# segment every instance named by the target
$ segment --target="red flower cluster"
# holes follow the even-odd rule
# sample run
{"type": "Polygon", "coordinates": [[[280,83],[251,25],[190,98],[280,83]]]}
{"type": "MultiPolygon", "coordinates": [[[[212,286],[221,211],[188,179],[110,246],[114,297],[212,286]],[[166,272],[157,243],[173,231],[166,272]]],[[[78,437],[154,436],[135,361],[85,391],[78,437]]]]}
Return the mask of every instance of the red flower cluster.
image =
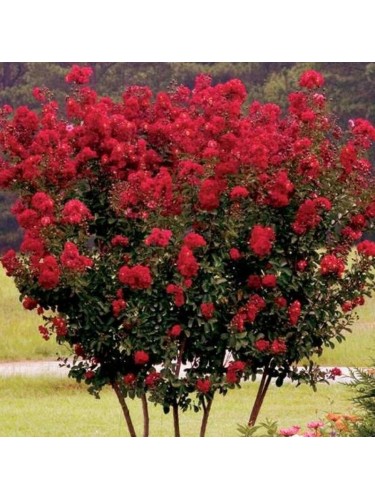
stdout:
{"type": "Polygon", "coordinates": [[[236,330],[240,332],[244,330],[245,324],[248,322],[253,323],[260,312],[266,307],[266,303],[264,299],[258,295],[254,293],[249,299],[247,303],[242,307],[238,311],[233,318],[231,324],[236,330]]]}
{"type": "Polygon", "coordinates": [[[342,259],[331,254],[327,254],[321,259],[320,264],[320,271],[322,275],[327,275],[332,274],[336,275],[340,278],[345,270],[345,265],[342,259]]]}
{"type": "Polygon", "coordinates": [[[142,350],[140,350],[135,352],[133,357],[134,359],[134,363],[137,365],[144,365],[148,363],[150,358],[148,353],[142,350]]]}
{"type": "Polygon", "coordinates": [[[324,78],[321,74],[314,70],[307,70],[302,74],[300,78],[299,83],[301,87],[305,87],[309,89],[312,89],[322,87],[324,84],[324,78]]]}
{"type": "Polygon", "coordinates": [[[93,261],[92,259],[82,255],[81,256],[77,247],[74,243],[70,242],[66,242],[62,253],[60,259],[62,266],[72,271],[80,273],[84,272],[88,268],[93,267],[93,261]]]}
{"type": "Polygon", "coordinates": [[[168,330],[167,335],[172,338],[176,338],[179,337],[182,331],[181,325],[177,324],[173,326],[168,330]]]}
{"type": "Polygon", "coordinates": [[[65,320],[61,317],[54,317],[52,320],[52,324],[56,332],[56,335],[62,337],[60,336],[65,336],[67,333],[67,325],[65,320]]]}
{"type": "Polygon", "coordinates": [[[34,299],[30,297],[25,297],[22,304],[23,304],[23,307],[27,310],[31,310],[35,309],[38,305],[38,302],[34,299]]]}
{"type": "Polygon", "coordinates": [[[292,225],[293,230],[296,234],[301,235],[305,234],[308,230],[313,229],[321,222],[322,218],[320,214],[321,210],[328,211],[331,209],[331,202],[327,199],[323,197],[317,197],[319,198],[305,200],[298,209],[295,220],[292,225]]]}
{"type": "Polygon", "coordinates": [[[169,284],[166,288],[166,292],[169,294],[173,295],[173,299],[176,306],[179,307],[183,306],[185,302],[185,297],[183,288],[177,285],[173,284],[169,284]]]}
{"type": "Polygon", "coordinates": [[[196,248],[206,246],[207,244],[206,240],[199,234],[192,232],[191,232],[186,236],[184,237],[183,242],[185,246],[192,250],[196,248]]]}
{"type": "Polygon", "coordinates": [[[125,300],[120,298],[112,301],[112,307],[113,315],[116,317],[118,317],[122,311],[126,308],[127,304],[125,300]]]}
{"type": "Polygon", "coordinates": [[[88,67],[82,67],[77,65],[73,65],[69,73],[66,75],[65,79],[67,83],[75,83],[80,85],[85,84],[89,82],[93,72],[92,68],[88,67]]]}
{"type": "Polygon", "coordinates": [[[90,211],[85,204],[78,200],[72,199],[67,202],[64,206],[62,212],[62,222],[68,224],[80,224],[84,221],[88,220],[93,219],[93,217],[90,211]]]}
{"type": "Polygon", "coordinates": [[[160,373],[155,371],[148,374],[145,378],[145,385],[150,389],[155,388],[157,385],[162,379],[162,377],[160,373]]]}
{"type": "Polygon", "coordinates": [[[128,286],[134,290],[138,290],[150,288],[152,284],[152,279],[149,267],[141,265],[136,265],[132,267],[126,266],[122,266],[118,273],[118,278],[121,283],[128,286]]]}
{"type": "Polygon", "coordinates": [[[298,322],[300,317],[301,311],[301,304],[298,300],[294,300],[290,305],[288,309],[289,319],[291,325],[293,326],[297,325],[298,322]]]}
{"type": "Polygon", "coordinates": [[[51,255],[46,255],[39,264],[39,271],[38,282],[41,287],[47,289],[53,289],[59,284],[61,272],[56,258],[51,255]]]}
{"type": "Polygon", "coordinates": [[[363,241],[357,245],[357,250],[359,254],[362,254],[368,257],[375,257],[375,242],[367,240],[363,241]]]}
{"type": "Polygon", "coordinates": [[[186,278],[191,278],[195,277],[198,273],[199,269],[199,265],[191,250],[187,245],[183,245],[179,253],[177,261],[177,268],[181,275],[186,278]]]}
{"type": "Polygon", "coordinates": [[[226,373],[226,382],[229,383],[235,383],[239,382],[242,373],[245,369],[246,367],[246,363],[242,361],[238,360],[230,363],[227,368],[226,373]]]}
{"type": "Polygon", "coordinates": [[[258,225],[255,225],[252,230],[250,235],[249,244],[252,251],[258,256],[262,258],[270,254],[274,243],[276,238],[274,230],[270,227],[258,225]]]}
{"type": "Polygon", "coordinates": [[[145,243],[147,246],[151,246],[151,245],[155,246],[166,247],[169,243],[172,236],[172,231],[164,229],[154,228],[153,228],[150,234],[150,235],[145,238],[145,243]]]}
{"type": "Polygon", "coordinates": [[[255,349],[260,352],[277,355],[284,354],[287,352],[287,347],[284,338],[276,338],[273,342],[263,339],[257,340],[254,344],[255,349]]]}
{"type": "Polygon", "coordinates": [[[126,386],[130,387],[134,386],[135,383],[137,378],[135,374],[133,373],[129,373],[123,376],[123,381],[126,386]]]}
{"type": "Polygon", "coordinates": [[[196,383],[196,387],[197,391],[203,394],[207,394],[210,392],[211,388],[211,381],[208,379],[198,379],[196,383]]]}
{"type": "Polygon", "coordinates": [[[121,235],[117,235],[111,239],[111,242],[112,246],[117,247],[115,246],[126,247],[129,245],[129,238],[126,237],[121,235]]]}
{"type": "Polygon", "coordinates": [[[202,303],[200,307],[201,312],[204,318],[207,320],[211,319],[214,316],[215,308],[214,304],[210,302],[206,302],[208,303],[202,303]]]}

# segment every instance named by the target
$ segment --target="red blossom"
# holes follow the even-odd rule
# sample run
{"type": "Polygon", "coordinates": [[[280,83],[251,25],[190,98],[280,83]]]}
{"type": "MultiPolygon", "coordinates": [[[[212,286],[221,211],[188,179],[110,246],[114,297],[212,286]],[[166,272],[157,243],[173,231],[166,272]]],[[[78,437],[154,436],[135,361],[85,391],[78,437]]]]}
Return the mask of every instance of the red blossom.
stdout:
{"type": "Polygon", "coordinates": [[[278,355],[281,354],[285,354],[287,351],[287,347],[284,339],[280,338],[274,340],[271,345],[270,348],[271,353],[278,355]]]}
{"type": "Polygon", "coordinates": [[[75,83],[79,85],[85,84],[89,82],[91,77],[93,73],[93,71],[91,67],[85,67],[83,66],[81,67],[77,65],[73,65],[71,69],[67,75],[66,75],[65,79],[67,83],[75,83]]]}
{"type": "Polygon", "coordinates": [[[172,236],[172,231],[164,229],[154,228],[151,231],[150,235],[145,238],[145,244],[148,246],[155,246],[166,247],[169,243],[172,236]]]}
{"type": "Polygon", "coordinates": [[[229,251],[229,255],[232,260],[237,260],[241,259],[242,255],[240,251],[236,248],[231,248],[229,251]]]}
{"type": "Polygon", "coordinates": [[[151,389],[155,387],[162,379],[162,377],[160,373],[158,372],[150,372],[145,378],[145,385],[149,388],[151,389]]]}
{"type": "Polygon", "coordinates": [[[254,343],[254,348],[260,352],[268,352],[270,348],[270,343],[268,340],[260,339],[254,343]]]}
{"type": "Polygon", "coordinates": [[[177,268],[181,275],[186,278],[191,278],[195,277],[198,273],[199,269],[199,265],[191,250],[187,245],[183,245],[179,253],[177,261],[177,268]]]}
{"type": "Polygon", "coordinates": [[[64,249],[60,257],[60,259],[62,266],[74,272],[81,273],[87,269],[93,266],[93,260],[80,254],[77,247],[74,243],[70,242],[65,242],[64,249]]]}
{"type": "Polygon", "coordinates": [[[196,248],[206,246],[207,244],[206,240],[200,235],[196,233],[192,232],[183,238],[183,244],[192,250],[196,248]]]}
{"type": "Polygon", "coordinates": [[[367,257],[375,257],[375,242],[369,240],[365,240],[363,241],[357,245],[357,249],[358,253],[366,256],[367,257]]]}
{"type": "Polygon", "coordinates": [[[345,265],[341,258],[334,256],[336,255],[327,254],[321,259],[320,264],[320,271],[323,276],[332,274],[337,275],[340,279],[345,269],[345,265]]]}
{"type": "Polygon", "coordinates": [[[289,319],[291,325],[293,326],[297,325],[301,312],[301,304],[298,300],[294,300],[290,305],[288,309],[289,319]]]}
{"type": "Polygon", "coordinates": [[[277,276],[273,275],[274,274],[271,274],[263,276],[261,282],[263,287],[269,288],[273,288],[277,286],[277,276]]]}
{"type": "Polygon", "coordinates": [[[80,224],[84,221],[94,219],[90,211],[85,204],[80,201],[76,199],[72,199],[67,202],[64,206],[62,212],[62,222],[68,224],[80,224]]]}
{"type": "Polygon", "coordinates": [[[118,278],[121,283],[128,286],[133,289],[138,290],[150,288],[152,284],[152,279],[151,275],[150,270],[147,266],[140,265],[136,265],[132,267],[126,266],[122,266],[118,273],[118,278]]]}
{"type": "Polygon", "coordinates": [[[35,309],[38,305],[38,301],[30,297],[25,297],[22,304],[25,309],[27,310],[31,310],[35,309]]]}
{"type": "Polygon", "coordinates": [[[201,312],[204,318],[207,320],[211,319],[214,316],[215,308],[214,304],[210,302],[206,302],[208,303],[202,303],[200,307],[201,312]]]}
{"type": "Polygon", "coordinates": [[[270,254],[276,237],[274,230],[270,227],[258,225],[255,225],[252,230],[250,236],[249,243],[250,247],[255,254],[261,258],[262,258],[270,254]]]}
{"type": "Polygon", "coordinates": [[[210,392],[211,388],[211,381],[208,379],[198,379],[196,383],[196,387],[197,391],[203,394],[206,394],[210,392]]]}
{"type": "Polygon", "coordinates": [[[126,237],[121,235],[117,235],[111,239],[111,245],[117,247],[115,246],[126,247],[129,245],[129,238],[126,237]]]}
{"type": "Polygon", "coordinates": [[[244,188],[246,187],[238,186],[234,186],[236,187],[233,187],[230,193],[230,199],[232,200],[236,200],[248,197],[249,193],[248,189],[244,188]]]}
{"type": "Polygon", "coordinates": [[[142,350],[141,350],[134,352],[134,361],[136,365],[144,365],[148,363],[150,358],[148,353],[142,350]]]}
{"type": "Polygon", "coordinates": [[[166,292],[169,294],[173,295],[174,302],[176,306],[177,307],[181,307],[185,302],[185,297],[183,288],[177,285],[173,284],[168,284],[166,288],[166,292]]]}
{"type": "Polygon", "coordinates": [[[303,87],[310,89],[318,88],[323,86],[324,84],[324,77],[318,72],[314,70],[306,70],[301,76],[299,82],[300,86],[303,87]]]}
{"type": "Polygon", "coordinates": [[[57,260],[54,256],[50,255],[46,255],[42,260],[39,265],[39,273],[38,282],[41,287],[47,289],[54,289],[58,284],[60,280],[60,274],[61,274],[57,260]]]}
{"type": "Polygon", "coordinates": [[[126,386],[131,387],[135,384],[137,378],[135,374],[133,373],[128,373],[123,376],[123,381],[126,386]]]}
{"type": "Polygon", "coordinates": [[[182,331],[181,325],[177,324],[173,326],[168,330],[167,335],[172,338],[176,338],[179,337],[182,331]]]}
{"type": "Polygon", "coordinates": [[[121,298],[120,298],[112,301],[112,307],[113,315],[116,317],[118,317],[122,311],[126,308],[127,304],[125,300],[121,298]]]}

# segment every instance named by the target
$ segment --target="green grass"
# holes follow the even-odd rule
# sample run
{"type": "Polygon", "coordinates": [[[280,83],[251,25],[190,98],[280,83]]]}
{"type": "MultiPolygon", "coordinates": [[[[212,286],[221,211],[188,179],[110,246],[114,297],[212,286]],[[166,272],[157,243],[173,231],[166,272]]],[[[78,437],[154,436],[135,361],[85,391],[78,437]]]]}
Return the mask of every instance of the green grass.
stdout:
{"type": "MultiPolygon", "coordinates": [[[[6,276],[0,265],[0,360],[6,361],[21,360],[56,359],[57,355],[67,354],[67,349],[56,344],[54,338],[48,341],[43,340],[38,331],[38,327],[42,321],[35,311],[28,311],[24,310],[19,300],[19,294],[12,280],[6,276]]],[[[341,344],[336,344],[335,349],[326,348],[323,355],[315,360],[322,366],[368,366],[375,355],[375,296],[371,300],[367,299],[366,305],[358,309],[360,319],[353,327],[353,333],[348,334],[346,340],[341,344]]]]}
{"type": "MultiPolygon", "coordinates": [[[[108,388],[103,391],[99,401],[87,393],[86,386],[67,379],[42,377],[32,378],[16,376],[8,378],[0,378],[0,436],[24,437],[33,436],[41,437],[48,436],[82,437],[86,436],[109,437],[128,436],[119,404],[112,390],[108,388]]],[[[271,385],[259,418],[260,422],[268,418],[278,421],[281,427],[295,424],[304,427],[308,421],[321,417],[330,411],[347,413],[351,411],[349,388],[336,383],[329,386],[321,385],[315,394],[310,387],[304,386],[297,387],[287,384],[279,389],[271,385]]],[[[246,424],[251,406],[257,389],[257,384],[249,382],[244,384],[241,390],[236,389],[231,391],[224,397],[216,395],[207,430],[207,437],[238,437],[237,424],[246,424]]],[[[161,408],[150,405],[151,428],[150,435],[156,437],[173,436],[172,416],[163,414],[161,408]]],[[[181,432],[183,436],[198,436],[201,415],[191,411],[181,415],[181,432]]],[[[139,433],[142,427],[140,401],[129,401],[130,410],[139,433]]]]}
{"type": "Polygon", "coordinates": [[[66,352],[66,349],[58,345],[54,340],[46,341],[39,335],[38,327],[43,321],[35,311],[26,311],[23,307],[19,299],[19,293],[14,284],[13,280],[5,275],[4,269],[0,266],[0,360],[4,361],[38,359],[56,359],[56,355],[60,355],[66,352]]]}

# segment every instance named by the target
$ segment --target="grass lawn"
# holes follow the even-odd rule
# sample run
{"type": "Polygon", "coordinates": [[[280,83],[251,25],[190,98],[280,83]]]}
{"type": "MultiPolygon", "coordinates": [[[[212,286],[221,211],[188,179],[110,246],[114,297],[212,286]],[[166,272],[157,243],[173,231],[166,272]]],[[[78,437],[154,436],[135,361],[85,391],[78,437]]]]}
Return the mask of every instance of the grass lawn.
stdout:
{"type": "MultiPolygon", "coordinates": [[[[35,436],[40,437],[49,436],[82,437],[86,436],[109,437],[128,436],[118,402],[111,389],[105,389],[99,400],[88,394],[85,386],[70,380],[57,377],[46,377],[28,378],[17,376],[9,378],[0,378],[0,437],[22,437],[35,436]]],[[[293,425],[305,426],[308,421],[324,416],[328,411],[351,413],[350,390],[342,384],[335,383],[329,386],[321,385],[315,394],[310,387],[304,386],[297,387],[287,384],[280,388],[271,386],[259,418],[259,422],[269,418],[277,421],[281,427],[293,425]]],[[[238,437],[237,424],[245,425],[257,388],[257,383],[247,382],[241,390],[236,389],[229,392],[225,397],[217,396],[213,405],[206,436],[215,437],[238,437]]],[[[156,437],[173,436],[172,416],[163,414],[161,408],[150,405],[150,414],[151,422],[150,435],[156,437]]],[[[188,412],[181,415],[181,432],[183,436],[198,436],[201,414],[188,412]]],[[[140,401],[129,401],[129,406],[136,428],[141,433],[142,426],[140,401]]]]}

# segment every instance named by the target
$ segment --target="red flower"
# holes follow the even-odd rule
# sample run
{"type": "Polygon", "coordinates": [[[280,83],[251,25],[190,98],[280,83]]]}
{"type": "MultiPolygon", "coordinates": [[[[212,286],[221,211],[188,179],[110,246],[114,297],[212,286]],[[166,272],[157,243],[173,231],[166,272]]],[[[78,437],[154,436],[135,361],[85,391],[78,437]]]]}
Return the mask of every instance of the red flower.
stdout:
{"type": "Polygon", "coordinates": [[[253,252],[258,256],[262,258],[270,254],[275,240],[275,234],[274,230],[270,227],[258,225],[255,225],[252,230],[250,235],[249,244],[253,252]]]}
{"type": "Polygon", "coordinates": [[[219,184],[216,180],[212,179],[207,179],[202,182],[200,190],[198,194],[199,205],[202,210],[210,211],[214,210],[219,207],[220,203],[220,198],[219,198],[221,190],[219,184]]]}
{"type": "Polygon", "coordinates": [[[66,322],[63,318],[59,317],[56,317],[52,319],[52,323],[56,331],[57,336],[65,336],[67,332],[67,326],[66,322]]]}
{"type": "Polygon", "coordinates": [[[301,312],[301,303],[297,300],[295,300],[289,307],[288,309],[289,319],[292,326],[295,326],[298,322],[301,312]]]}
{"type": "Polygon", "coordinates": [[[208,379],[198,379],[196,383],[196,387],[197,391],[203,394],[206,394],[210,392],[211,388],[211,381],[208,379]]]}
{"type": "Polygon", "coordinates": [[[303,259],[304,260],[299,260],[296,264],[296,269],[300,272],[306,271],[305,270],[308,265],[308,264],[307,260],[303,259]]]}
{"type": "Polygon", "coordinates": [[[185,302],[185,298],[183,289],[180,286],[172,284],[168,284],[166,288],[166,293],[174,295],[174,302],[177,307],[181,307],[185,302]]]}
{"type": "Polygon", "coordinates": [[[250,288],[255,289],[257,289],[261,287],[262,285],[262,279],[260,276],[256,275],[250,275],[247,280],[247,284],[250,288]]]}
{"type": "Polygon", "coordinates": [[[178,324],[176,324],[168,330],[167,335],[172,338],[176,338],[179,337],[182,331],[182,329],[180,325],[178,324]]]}
{"type": "Polygon", "coordinates": [[[112,301],[112,307],[113,315],[116,317],[118,317],[121,312],[126,308],[127,304],[125,300],[120,298],[121,299],[116,299],[112,301]]]}
{"type": "Polygon", "coordinates": [[[87,370],[85,374],[84,375],[84,376],[86,380],[90,380],[94,378],[95,376],[95,372],[92,370],[87,370]]]}
{"type": "MultiPolygon", "coordinates": [[[[345,269],[345,265],[343,261],[339,258],[334,255],[328,254],[321,259],[320,264],[320,271],[322,275],[335,274],[340,278],[345,269]]],[[[375,248],[375,243],[374,246],[375,248]]]]}
{"type": "Polygon", "coordinates": [[[262,277],[262,286],[266,287],[267,288],[272,288],[277,286],[277,276],[270,274],[262,277]]]}
{"type": "Polygon", "coordinates": [[[22,304],[23,304],[23,307],[27,310],[32,310],[36,308],[38,304],[38,302],[34,299],[30,297],[25,297],[22,304]]]}
{"type": "Polygon", "coordinates": [[[243,198],[245,198],[249,195],[249,191],[244,187],[240,186],[236,186],[231,190],[230,194],[230,198],[231,200],[235,200],[243,198]]]}
{"type": "Polygon", "coordinates": [[[276,297],[274,301],[277,307],[282,308],[288,307],[287,306],[287,300],[283,297],[276,297]]]}
{"type": "Polygon", "coordinates": [[[242,256],[240,251],[236,248],[231,248],[229,251],[230,258],[233,260],[237,260],[241,259],[242,256]]]}
{"type": "Polygon", "coordinates": [[[310,89],[322,87],[324,84],[324,78],[321,74],[314,70],[306,70],[301,76],[299,82],[300,86],[303,87],[310,89]]]}
{"type": "Polygon", "coordinates": [[[75,355],[83,358],[85,357],[85,353],[83,348],[81,344],[74,344],[74,351],[75,355]]]}
{"type": "Polygon", "coordinates": [[[193,254],[191,250],[187,245],[183,245],[179,253],[177,261],[177,267],[181,275],[186,278],[191,278],[197,275],[199,270],[199,265],[193,254]]]}
{"type": "Polygon", "coordinates": [[[68,269],[76,272],[81,273],[85,271],[87,267],[92,267],[93,263],[93,260],[89,258],[79,254],[79,250],[75,244],[71,242],[66,242],[62,253],[60,259],[63,266],[68,269]]]}
{"type": "Polygon", "coordinates": [[[213,317],[215,310],[214,304],[210,302],[206,303],[202,303],[200,307],[201,312],[204,318],[207,320],[211,319],[213,317]]]}
{"type": "Polygon", "coordinates": [[[375,242],[367,240],[363,241],[357,245],[357,249],[358,253],[362,254],[368,257],[375,257],[375,242]]]}
{"type": "Polygon", "coordinates": [[[284,339],[278,338],[272,342],[271,347],[270,349],[272,353],[277,355],[279,354],[283,354],[287,352],[287,347],[284,339]]]}
{"type": "Polygon", "coordinates": [[[154,388],[161,380],[161,374],[157,372],[152,372],[148,374],[145,379],[145,385],[149,388],[154,388]]]}
{"type": "Polygon", "coordinates": [[[341,306],[341,307],[344,312],[348,312],[352,310],[354,306],[355,305],[351,302],[353,301],[346,300],[341,306]]]}
{"type": "Polygon", "coordinates": [[[111,239],[111,245],[114,246],[118,246],[125,247],[129,245],[129,238],[126,237],[121,235],[117,235],[111,239]]]}
{"type": "Polygon", "coordinates": [[[93,217],[90,211],[85,204],[80,201],[76,199],[72,199],[65,203],[62,212],[62,222],[68,224],[80,224],[84,221],[88,220],[93,219],[93,217]]]}
{"type": "Polygon", "coordinates": [[[60,280],[60,270],[56,258],[51,255],[47,255],[42,261],[39,265],[39,273],[38,282],[41,287],[47,289],[51,289],[55,288],[58,284],[60,280]]]}
{"type": "Polygon", "coordinates": [[[200,235],[196,233],[192,232],[185,236],[183,240],[184,245],[185,245],[192,250],[196,248],[206,246],[207,244],[206,240],[200,235]]]}
{"type": "Polygon", "coordinates": [[[75,83],[80,85],[88,83],[93,73],[93,71],[91,67],[81,67],[77,65],[73,65],[71,69],[67,75],[66,74],[65,81],[68,83],[75,83]]]}
{"type": "Polygon", "coordinates": [[[172,236],[172,231],[164,229],[154,228],[153,228],[150,235],[145,239],[145,243],[147,246],[151,246],[151,245],[155,246],[166,247],[169,243],[170,240],[172,236]]]}
{"type": "Polygon", "coordinates": [[[133,373],[129,373],[123,376],[123,381],[125,385],[129,386],[133,386],[136,381],[136,375],[133,373]]]}
{"type": "Polygon", "coordinates": [[[270,347],[270,342],[266,340],[262,339],[258,339],[254,344],[255,349],[256,349],[261,352],[264,352],[269,351],[270,347]]]}
{"type": "Polygon", "coordinates": [[[336,367],[335,367],[330,370],[330,374],[334,377],[343,375],[342,374],[342,372],[340,368],[336,367]]]}
{"type": "Polygon", "coordinates": [[[146,289],[151,287],[152,281],[150,270],[147,266],[139,265],[132,266],[134,267],[122,266],[120,269],[118,275],[119,281],[133,289],[146,289]]]}
{"type": "Polygon", "coordinates": [[[149,354],[146,352],[142,350],[138,351],[137,350],[134,354],[134,360],[135,364],[139,365],[143,365],[149,362],[149,354]]]}

